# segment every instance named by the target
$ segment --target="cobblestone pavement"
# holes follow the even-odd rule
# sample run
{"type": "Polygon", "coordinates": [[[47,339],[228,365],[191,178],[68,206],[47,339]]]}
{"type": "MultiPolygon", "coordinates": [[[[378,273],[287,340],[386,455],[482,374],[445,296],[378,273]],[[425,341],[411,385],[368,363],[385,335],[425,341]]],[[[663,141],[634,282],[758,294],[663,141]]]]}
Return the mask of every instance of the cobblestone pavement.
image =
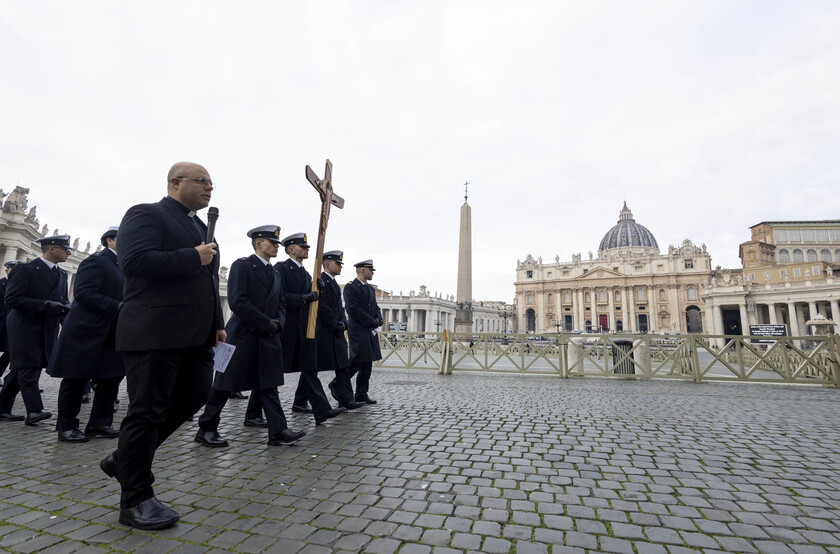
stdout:
{"type": "MultiPolygon", "coordinates": [[[[116,444],[103,438],[75,446],[57,442],[52,420],[29,428],[20,423],[0,423],[0,548],[18,552],[170,551],[442,553],[470,551],[531,553],[600,551],[622,553],[713,551],[788,553],[840,552],[840,390],[804,387],[560,379],[540,376],[463,374],[442,377],[431,372],[375,369],[371,395],[381,403],[343,415],[317,428],[310,416],[289,413],[290,425],[309,433],[296,447],[267,447],[265,430],[242,427],[245,401],[229,401],[220,431],[232,443],[228,449],[208,449],[193,442],[197,424],[187,424],[159,450],[155,465],[157,495],[182,515],[180,524],[160,532],[135,531],[117,523],[118,484],[101,473],[97,462],[116,444]]],[[[54,408],[58,382],[44,376],[45,404],[54,408]]],[[[293,384],[280,388],[284,406],[290,406],[293,384]]],[[[125,395],[118,415],[124,415],[125,395]]]]}

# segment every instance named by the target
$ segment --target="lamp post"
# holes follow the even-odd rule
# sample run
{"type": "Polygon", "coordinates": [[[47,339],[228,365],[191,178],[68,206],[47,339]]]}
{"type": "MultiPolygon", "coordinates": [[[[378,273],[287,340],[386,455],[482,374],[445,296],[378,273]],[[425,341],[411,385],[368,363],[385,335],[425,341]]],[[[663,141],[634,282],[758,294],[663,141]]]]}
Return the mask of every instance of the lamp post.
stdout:
{"type": "Polygon", "coordinates": [[[499,315],[504,318],[503,319],[503,333],[507,334],[507,320],[510,315],[506,307],[505,309],[501,310],[499,310],[499,315]]]}

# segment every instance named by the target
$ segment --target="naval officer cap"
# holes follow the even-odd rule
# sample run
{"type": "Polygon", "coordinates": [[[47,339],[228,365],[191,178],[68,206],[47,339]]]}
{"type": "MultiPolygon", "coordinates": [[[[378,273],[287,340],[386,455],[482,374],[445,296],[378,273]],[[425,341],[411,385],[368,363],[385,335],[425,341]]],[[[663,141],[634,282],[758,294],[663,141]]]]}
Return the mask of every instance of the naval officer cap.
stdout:
{"type": "Polygon", "coordinates": [[[9,268],[11,268],[23,262],[19,260],[11,260],[4,263],[4,267],[9,268]]]}
{"type": "Polygon", "coordinates": [[[56,236],[44,237],[36,240],[35,242],[39,243],[42,246],[55,246],[63,248],[66,250],[71,250],[70,245],[70,235],[54,235],[56,236]]]}
{"type": "Polygon", "coordinates": [[[375,271],[375,267],[374,269],[372,258],[367,260],[361,261],[354,264],[354,267],[359,268],[367,268],[371,270],[371,271],[375,271]]]}
{"type": "Polygon", "coordinates": [[[337,250],[332,251],[324,252],[323,257],[322,255],[324,261],[331,260],[343,265],[343,251],[337,250]]]}
{"type": "Polygon", "coordinates": [[[280,233],[280,226],[274,225],[264,225],[250,230],[247,232],[247,236],[252,239],[257,239],[261,238],[270,240],[271,242],[280,243],[279,235],[280,233]]]}
{"type": "Polygon", "coordinates": [[[101,237],[100,241],[104,246],[106,238],[112,238],[112,239],[116,237],[118,232],[118,226],[111,226],[101,237]]]}
{"type": "Polygon", "coordinates": [[[300,245],[304,247],[309,247],[309,244],[307,242],[307,237],[305,233],[295,233],[284,238],[281,242],[282,246],[287,247],[292,244],[296,244],[300,245]]]}

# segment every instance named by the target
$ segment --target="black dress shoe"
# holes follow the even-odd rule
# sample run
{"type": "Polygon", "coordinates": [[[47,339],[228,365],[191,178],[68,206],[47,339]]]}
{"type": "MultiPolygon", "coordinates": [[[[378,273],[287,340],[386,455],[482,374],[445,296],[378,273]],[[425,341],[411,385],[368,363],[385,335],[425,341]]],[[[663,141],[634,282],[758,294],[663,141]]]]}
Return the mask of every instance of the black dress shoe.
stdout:
{"type": "Polygon", "coordinates": [[[335,417],[347,411],[345,407],[340,407],[331,410],[325,413],[315,417],[316,425],[320,425],[327,420],[335,417]]]}
{"type": "Polygon", "coordinates": [[[87,427],[85,431],[85,435],[92,438],[117,438],[119,435],[119,430],[115,429],[111,426],[105,427],[87,427]]]}
{"type": "Polygon", "coordinates": [[[101,469],[105,474],[118,480],[119,480],[119,465],[113,453],[111,453],[101,460],[99,465],[101,469]]]}
{"type": "Polygon", "coordinates": [[[269,438],[268,443],[269,446],[276,446],[284,444],[290,444],[295,442],[307,434],[303,431],[296,431],[289,429],[285,429],[276,435],[269,438]]]}
{"type": "Polygon", "coordinates": [[[7,421],[11,422],[18,421],[22,421],[26,418],[24,416],[10,413],[2,413],[0,416],[0,421],[7,421]]]}
{"type": "Polygon", "coordinates": [[[119,522],[124,525],[130,526],[138,529],[149,530],[153,530],[169,528],[179,520],[179,515],[175,511],[168,508],[161,503],[154,497],[144,501],[133,507],[120,510],[119,522]]]}
{"type": "Polygon", "coordinates": [[[259,427],[264,428],[268,427],[268,423],[266,419],[262,416],[256,418],[249,418],[251,419],[246,418],[244,421],[244,426],[251,427],[259,427]]]}
{"type": "Polygon", "coordinates": [[[366,406],[366,402],[361,402],[351,401],[351,402],[344,404],[340,404],[340,408],[341,406],[347,410],[354,410],[366,406]]]}
{"type": "Polygon", "coordinates": [[[313,412],[313,411],[310,407],[306,406],[297,405],[293,404],[292,409],[293,412],[308,414],[314,413],[313,412]]]}
{"type": "Polygon", "coordinates": [[[226,447],[229,445],[228,441],[222,438],[216,430],[207,431],[199,430],[194,440],[203,445],[210,447],[226,447]]]}
{"type": "Polygon", "coordinates": [[[40,411],[36,411],[28,414],[25,419],[25,424],[29,425],[33,425],[41,421],[51,418],[52,414],[50,412],[40,411]]]}
{"type": "Polygon", "coordinates": [[[357,396],[355,399],[358,402],[363,402],[366,404],[375,404],[378,402],[377,401],[370,398],[370,397],[366,395],[362,397],[357,396]]]}
{"type": "Polygon", "coordinates": [[[236,399],[240,400],[244,399],[248,399],[248,395],[245,395],[241,392],[238,391],[230,393],[230,397],[232,399],[236,399]]]}
{"type": "Polygon", "coordinates": [[[75,443],[86,442],[90,439],[78,429],[74,427],[74,429],[63,431],[58,431],[58,440],[62,442],[68,442],[75,443]]]}
{"type": "Polygon", "coordinates": [[[340,402],[340,399],[338,393],[338,387],[336,382],[334,381],[330,381],[328,385],[328,387],[332,397],[338,402],[340,402]]]}

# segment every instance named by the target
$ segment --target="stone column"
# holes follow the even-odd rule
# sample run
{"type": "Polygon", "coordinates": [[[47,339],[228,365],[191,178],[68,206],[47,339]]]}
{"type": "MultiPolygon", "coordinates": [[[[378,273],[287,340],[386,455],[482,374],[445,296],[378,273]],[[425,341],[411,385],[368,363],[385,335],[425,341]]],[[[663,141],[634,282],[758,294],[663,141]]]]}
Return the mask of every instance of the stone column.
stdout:
{"type": "Polygon", "coordinates": [[[629,287],[628,290],[629,303],[628,306],[628,315],[630,322],[630,329],[637,333],[638,330],[638,325],[636,315],[636,311],[635,307],[636,301],[636,295],[635,291],[633,287],[629,287]]]}
{"type": "Polygon", "coordinates": [[[835,323],[835,333],[840,333],[840,301],[836,300],[832,300],[830,303],[832,319],[835,323]]]}
{"type": "Polygon", "coordinates": [[[777,325],[778,321],[776,309],[776,304],[772,303],[767,304],[768,308],[769,322],[772,325],[777,325]]]}
{"type": "Polygon", "coordinates": [[[590,318],[591,322],[591,326],[594,328],[598,324],[597,309],[597,292],[593,287],[590,291],[590,304],[591,314],[590,318]]]}
{"type": "Polygon", "coordinates": [[[4,256],[3,263],[5,264],[6,262],[16,260],[18,255],[19,249],[16,247],[7,244],[4,256]]]}
{"type": "Polygon", "coordinates": [[[545,292],[539,292],[537,298],[537,320],[535,325],[536,329],[535,330],[537,334],[546,332],[545,326],[546,322],[545,301],[545,292]]]}
{"type": "Polygon", "coordinates": [[[685,318],[682,310],[680,304],[678,290],[680,285],[674,284],[668,286],[667,294],[669,299],[669,306],[670,320],[674,331],[688,331],[685,328],[685,318]]]}
{"type": "Polygon", "coordinates": [[[649,330],[652,331],[658,330],[658,316],[656,306],[656,302],[655,291],[654,287],[649,287],[647,291],[648,299],[648,320],[649,330]]]}
{"type": "Polygon", "coordinates": [[[622,307],[621,311],[622,317],[623,327],[626,331],[631,332],[633,330],[629,314],[630,306],[628,302],[627,287],[621,287],[621,297],[622,307]]]}
{"type": "Polygon", "coordinates": [[[614,289],[611,287],[607,289],[608,303],[608,324],[610,332],[614,333],[616,331],[615,320],[615,310],[614,293],[614,289]]]}
{"type": "Polygon", "coordinates": [[[814,319],[816,316],[818,312],[817,303],[814,301],[809,301],[808,303],[810,315],[810,319],[814,319]]]}
{"type": "Polygon", "coordinates": [[[576,311],[578,319],[577,324],[575,328],[581,330],[585,330],[585,309],[584,296],[582,288],[578,288],[575,292],[576,300],[576,311]]]}
{"type": "Polygon", "coordinates": [[[705,332],[712,335],[719,334],[716,328],[715,321],[713,314],[714,309],[710,302],[706,304],[705,309],[706,323],[705,332]]]}
{"type": "Polygon", "coordinates": [[[739,309],[741,320],[742,335],[749,335],[749,317],[746,306],[745,301],[743,303],[739,303],[739,309]]]}
{"type": "Polygon", "coordinates": [[[799,323],[799,317],[797,308],[795,303],[787,303],[789,323],[789,327],[791,336],[799,336],[801,335],[799,323]]]}
{"type": "MultiPolygon", "coordinates": [[[[722,311],[722,306],[714,306],[714,317],[715,325],[719,331],[718,334],[722,335],[726,334],[723,322],[722,311]]],[[[722,339],[717,339],[718,347],[721,348],[725,345],[726,339],[720,338],[722,339]]]]}

